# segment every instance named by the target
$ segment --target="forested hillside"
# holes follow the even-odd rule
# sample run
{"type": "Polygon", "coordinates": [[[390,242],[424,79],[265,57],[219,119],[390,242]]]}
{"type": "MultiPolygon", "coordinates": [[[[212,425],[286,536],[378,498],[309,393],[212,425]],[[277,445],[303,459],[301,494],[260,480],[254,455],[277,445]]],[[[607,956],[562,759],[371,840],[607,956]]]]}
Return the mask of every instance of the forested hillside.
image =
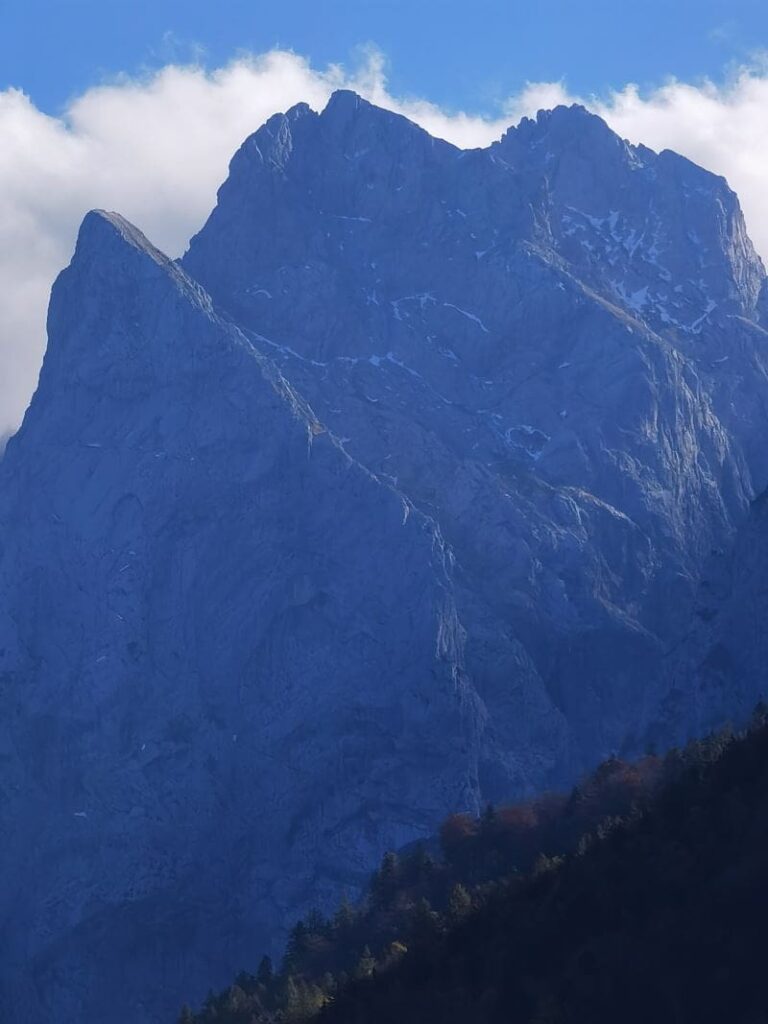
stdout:
{"type": "Polygon", "coordinates": [[[264,958],[255,975],[243,973],[228,991],[209,998],[201,1012],[183,1011],[181,1021],[226,1024],[319,1020],[324,1024],[457,1024],[705,1021],[754,1022],[768,1020],[766,991],[762,978],[765,916],[768,909],[768,729],[764,709],[759,708],[750,729],[736,736],[729,729],[661,757],[649,756],[634,765],[611,759],[568,796],[549,796],[528,804],[488,810],[478,821],[459,814],[444,822],[436,855],[421,847],[399,856],[387,853],[361,907],[343,903],[330,921],[316,913],[295,926],[279,972],[264,958]]]}

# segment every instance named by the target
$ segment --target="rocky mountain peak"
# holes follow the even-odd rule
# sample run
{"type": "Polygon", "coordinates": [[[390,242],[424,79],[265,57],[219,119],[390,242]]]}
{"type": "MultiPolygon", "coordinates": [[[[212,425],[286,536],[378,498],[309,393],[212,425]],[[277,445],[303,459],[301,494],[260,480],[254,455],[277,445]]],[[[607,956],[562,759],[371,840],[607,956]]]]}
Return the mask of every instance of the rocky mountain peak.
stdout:
{"type": "Polygon", "coordinates": [[[148,256],[158,264],[164,265],[169,262],[167,257],[151,244],[144,234],[119,213],[95,209],[86,214],[79,230],[74,259],[82,258],[83,253],[108,253],[115,238],[148,256]]]}
{"type": "MultiPolygon", "coordinates": [[[[350,90],[337,90],[332,95],[320,116],[322,126],[333,141],[346,147],[366,140],[370,143],[379,147],[380,157],[386,159],[391,148],[406,145],[413,145],[416,140],[431,145],[436,143],[426,131],[403,115],[377,106],[350,90]]],[[[442,148],[453,149],[446,143],[438,143],[442,148]]],[[[351,154],[347,150],[347,155],[356,155],[354,149],[351,154]]]]}
{"type": "Polygon", "coordinates": [[[368,113],[375,110],[383,114],[388,113],[380,108],[375,108],[374,105],[352,90],[344,89],[338,89],[333,92],[324,109],[323,114],[327,120],[347,120],[351,117],[358,116],[362,113],[368,113]]]}
{"type": "Polygon", "coordinates": [[[47,389],[69,391],[74,383],[88,381],[106,395],[137,386],[138,382],[182,372],[190,360],[201,357],[200,342],[194,335],[171,344],[171,334],[158,336],[151,347],[147,343],[150,324],[163,306],[179,311],[189,305],[209,316],[211,304],[200,285],[190,279],[183,269],[148,241],[141,231],[119,214],[94,209],[85,216],[80,229],[73,259],[54,284],[49,307],[49,340],[35,403],[40,403],[47,389]]]}
{"type": "Polygon", "coordinates": [[[596,143],[609,144],[614,147],[621,141],[603,119],[580,104],[565,105],[561,104],[551,109],[539,111],[534,118],[524,117],[518,125],[509,128],[500,141],[499,145],[516,143],[527,146],[538,146],[547,138],[557,145],[576,145],[585,147],[596,143]]]}

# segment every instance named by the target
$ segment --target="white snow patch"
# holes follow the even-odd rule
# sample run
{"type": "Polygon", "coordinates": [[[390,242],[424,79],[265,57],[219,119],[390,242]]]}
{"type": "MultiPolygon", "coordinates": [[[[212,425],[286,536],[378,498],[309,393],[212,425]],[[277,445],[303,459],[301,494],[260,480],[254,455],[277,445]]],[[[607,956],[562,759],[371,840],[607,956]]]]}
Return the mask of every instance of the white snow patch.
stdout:
{"type": "Polygon", "coordinates": [[[264,336],[258,335],[253,335],[257,340],[266,344],[285,355],[287,355],[300,361],[318,367],[326,367],[328,363],[306,358],[289,346],[279,344],[270,340],[264,336]]]}
{"type": "Polygon", "coordinates": [[[612,281],[611,283],[620,299],[628,306],[639,313],[648,303],[649,299],[649,290],[648,285],[630,293],[623,282],[612,281]]]}
{"type": "Polygon", "coordinates": [[[476,323],[484,333],[490,333],[482,321],[477,315],[463,309],[452,303],[444,302],[442,306],[453,309],[468,319],[476,323]]]}
{"type": "Polygon", "coordinates": [[[703,323],[709,316],[712,311],[716,308],[717,303],[712,300],[708,300],[706,309],[705,309],[704,313],[691,324],[689,330],[697,333],[703,323]]]}
{"type": "Polygon", "coordinates": [[[393,308],[394,315],[396,319],[401,321],[409,319],[410,315],[407,309],[401,311],[401,303],[418,302],[422,312],[428,304],[435,304],[437,300],[431,293],[418,293],[413,295],[408,295],[391,301],[390,303],[393,308]]]}
{"type": "Polygon", "coordinates": [[[394,353],[390,351],[387,354],[386,359],[391,363],[402,369],[415,378],[422,379],[422,375],[405,364],[396,357],[394,353]]]}

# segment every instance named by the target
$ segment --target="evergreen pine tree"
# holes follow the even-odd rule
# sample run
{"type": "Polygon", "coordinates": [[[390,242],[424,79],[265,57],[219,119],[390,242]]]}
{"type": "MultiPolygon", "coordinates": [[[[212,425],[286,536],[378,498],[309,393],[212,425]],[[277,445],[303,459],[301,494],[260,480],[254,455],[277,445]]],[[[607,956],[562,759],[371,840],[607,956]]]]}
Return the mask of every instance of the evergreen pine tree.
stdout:
{"type": "Polygon", "coordinates": [[[432,941],[439,929],[440,919],[438,914],[433,911],[428,899],[422,898],[416,903],[411,920],[411,934],[417,944],[427,944],[432,941]]]}
{"type": "Polygon", "coordinates": [[[347,897],[346,892],[342,892],[341,901],[333,919],[333,926],[337,934],[344,934],[349,931],[355,922],[355,912],[347,897]]]}
{"type": "Polygon", "coordinates": [[[398,856],[392,851],[385,853],[379,870],[374,877],[371,888],[373,903],[378,909],[390,909],[394,902],[397,891],[400,870],[398,856]]]}
{"type": "Polygon", "coordinates": [[[312,909],[307,916],[306,921],[306,926],[309,933],[320,935],[325,933],[328,926],[328,922],[322,913],[316,909],[312,909]]]}
{"type": "Polygon", "coordinates": [[[418,884],[428,883],[434,877],[436,866],[435,860],[421,843],[413,853],[410,862],[411,873],[414,881],[418,884]]]}
{"type": "Polygon", "coordinates": [[[308,947],[307,938],[308,935],[307,928],[303,920],[299,920],[290,932],[286,947],[283,964],[283,970],[289,972],[293,972],[297,971],[301,963],[302,958],[306,952],[308,947]]]}
{"type": "Polygon", "coordinates": [[[270,987],[274,979],[274,974],[272,960],[268,955],[264,955],[261,960],[257,972],[257,981],[266,988],[270,987]]]}

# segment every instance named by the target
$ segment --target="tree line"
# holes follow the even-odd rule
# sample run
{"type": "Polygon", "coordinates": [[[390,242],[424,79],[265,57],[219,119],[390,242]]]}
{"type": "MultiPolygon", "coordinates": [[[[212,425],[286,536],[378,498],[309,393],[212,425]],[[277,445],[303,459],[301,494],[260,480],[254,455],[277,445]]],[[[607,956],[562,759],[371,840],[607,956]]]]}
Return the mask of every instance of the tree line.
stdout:
{"type": "Polygon", "coordinates": [[[386,852],[362,902],[343,900],[330,918],[314,911],[292,928],[282,962],[275,967],[266,956],[253,973],[242,972],[225,992],[211,993],[200,1010],[182,1009],[182,1024],[277,1024],[283,1022],[330,1024],[575,1024],[718,1021],[768,1024],[768,987],[762,983],[763,926],[768,908],[768,735],[766,708],[759,706],[749,728],[737,733],[728,728],[662,756],[650,755],[632,764],[612,757],[573,790],[506,807],[488,807],[480,817],[454,814],[444,822],[434,848],[419,846],[404,853],[386,852]]]}

